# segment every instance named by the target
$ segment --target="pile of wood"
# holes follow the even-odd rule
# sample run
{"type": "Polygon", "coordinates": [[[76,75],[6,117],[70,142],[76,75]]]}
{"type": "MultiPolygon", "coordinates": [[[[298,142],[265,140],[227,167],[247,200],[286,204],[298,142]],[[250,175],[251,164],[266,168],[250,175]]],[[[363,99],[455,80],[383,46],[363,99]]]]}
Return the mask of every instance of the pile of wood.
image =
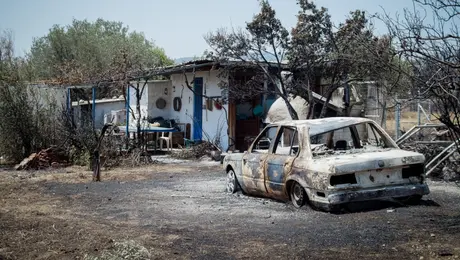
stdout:
{"type": "MultiPolygon", "coordinates": [[[[200,158],[204,156],[208,156],[212,157],[215,153],[211,154],[212,151],[218,151],[218,149],[213,144],[209,142],[203,141],[203,142],[193,145],[191,148],[187,149],[183,149],[179,151],[175,152],[172,153],[172,157],[180,159],[196,159],[200,158]]],[[[220,158],[220,154],[219,152],[219,156],[220,158]]]]}
{"type": "Polygon", "coordinates": [[[69,158],[65,150],[59,148],[55,146],[46,149],[39,151],[41,152],[31,154],[29,157],[24,159],[20,164],[16,165],[15,170],[34,170],[45,169],[51,167],[58,167],[67,166],[69,163],[69,158]]]}

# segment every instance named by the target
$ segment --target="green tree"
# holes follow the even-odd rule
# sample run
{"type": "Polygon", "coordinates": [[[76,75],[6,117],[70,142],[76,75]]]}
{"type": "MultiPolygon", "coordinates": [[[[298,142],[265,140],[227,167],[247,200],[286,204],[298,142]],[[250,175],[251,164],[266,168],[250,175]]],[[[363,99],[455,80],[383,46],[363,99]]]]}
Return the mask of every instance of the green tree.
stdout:
{"type": "Polygon", "coordinates": [[[52,115],[56,108],[52,106],[46,107],[42,105],[47,102],[50,104],[56,104],[51,100],[43,100],[48,97],[43,97],[39,96],[38,90],[27,86],[24,77],[24,69],[27,65],[26,61],[21,58],[15,57],[11,32],[2,32],[0,35],[0,113],[3,117],[0,121],[0,155],[4,156],[14,162],[21,160],[32,152],[45,147],[49,147],[56,139],[53,119],[52,115]]]}
{"type": "MultiPolygon", "coordinates": [[[[30,66],[28,72],[31,78],[63,85],[90,85],[99,87],[97,92],[99,97],[113,96],[122,94],[126,98],[126,89],[129,85],[134,89],[137,101],[136,108],[128,111],[137,122],[138,130],[138,136],[140,136],[140,100],[148,79],[153,79],[153,72],[160,67],[174,64],[172,60],[168,58],[163,49],[157,46],[151,41],[146,39],[142,33],[131,31],[120,22],[107,21],[99,19],[94,22],[90,22],[86,20],[73,20],[71,24],[66,26],[54,25],[47,35],[34,40],[28,59],[30,66]]],[[[82,94],[88,97],[92,94],[88,91],[82,94]]]]}
{"type": "Polygon", "coordinates": [[[163,49],[157,46],[151,41],[147,40],[143,34],[135,31],[130,32],[128,27],[124,26],[121,22],[115,22],[99,19],[93,23],[86,20],[73,20],[71,24],[66,26],[54,25],[47,35],[34,40],[29,56],[29,60],[33,66],[32,77],[41,80],[54,80],[62,84],[81,84],[112,80],[119,76],[120,70],[126,70],[121,73],[128,73],[137,69],[154,68],[161,66],[173,64],[172,60],[167,57],[163,49]],[[120,68],[119,59],[128,61],[120,68]]]}

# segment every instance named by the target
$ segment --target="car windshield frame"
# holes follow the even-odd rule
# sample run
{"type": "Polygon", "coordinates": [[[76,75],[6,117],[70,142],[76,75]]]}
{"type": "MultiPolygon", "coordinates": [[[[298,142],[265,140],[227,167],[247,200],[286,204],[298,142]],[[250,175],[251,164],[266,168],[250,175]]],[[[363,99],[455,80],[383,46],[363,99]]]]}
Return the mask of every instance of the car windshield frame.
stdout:
{"type": "Polygon", "coordinates": [[[352,150],[357,151],[368,151],[380,149],[386,149],[399,148],[387,133],[372,121],[367,121],[365,122],[358,122],[354,124],[348,124],[332,129],[328,129],[328,131],[318,133],[310,137],[309,144],[310,142],[310,148],[313,156],[327,154],[333,154],[337,152],[344,152],[352,150]],[[350,138],[341,141],[347,141],[344,145],[345,149],[337,149],[337,145],[332,141],[335,133],[347,129],[349,129],[350,138]],[[364,132],[365,131],[370,131],[377,141],[377,145],[366,144],[363,139],[364,132]],[[328,135],[329,143],[325,142],[323,143],[318,143],[318,139],[314,140],[316,138],[323,138],[328,135]],[[358,126],[365,126],[364,131],[358,132],[358,126]],[[330,142],[334,144],[332,146],[330,142]]]}

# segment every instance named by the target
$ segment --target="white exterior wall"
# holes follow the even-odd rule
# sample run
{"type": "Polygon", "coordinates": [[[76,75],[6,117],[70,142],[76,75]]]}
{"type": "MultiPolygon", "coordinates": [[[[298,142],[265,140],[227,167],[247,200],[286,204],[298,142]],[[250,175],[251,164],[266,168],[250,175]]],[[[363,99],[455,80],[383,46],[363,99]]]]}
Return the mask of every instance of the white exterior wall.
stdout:
{"type": "Polygon", "coordinates": [[[124,109],[125,109],[125,104],[124,100],[120,100],[120,101],[113,102],[97,103],[96,101],[95,118],[95,127],[98,128],[102,128],[104,124],[104,115],[106,114],[110,114],[112,110],[113,111],[124,109]]]}
{"type": "Polygon", "coordinates": [[[160,116],[166,119],[170,118],[173,108],[171,96],[171,87],[172,89],[171,81],[167,80],[163,81],[157,81],[149,83],[148,92],[146,96],[148,97],[148,102],[147,106],[148,110],[148,115],[154,117],[158,117],[160,116]],[[156,100],[161,97],[166,100],[166,105],[164,109],[158,109],[156,106],[156,100]]]}
{"type": "MultiPolygon", "coordinates": [[[[181,97],[182,92],[182,106],[181,111],[174,111],[171,106],[171,118],[181,123],[190,123],[191,127],[191,136],[193,136],[193,120],[194,96],[193,92],[188,89],[185,84],[185,76],[182,74],[173,74],[171,78],[173,88],[170,101],[172,105],[174,97],[181,97]]],[[[205,109],[201,109],[202,116],[203,140],[212,139],[216,138],[219,126],[221,127],[220,138],[221,147],[225,152],[228,148],[228,122],[225,110],[228,110],[228,104],[225,104],[221,110],[217,110],[214,106],[212,111],[205,109]]],[[[196,73],[195,76],[203,78],[203,91],[206,96],[221,96],[222,92],[218,84],[221,80],[218,76],[219,71],[202,71],[196,73]]],[[[190,82],[193,78],[192,74],[188,72],[187,78],[190,82]]],[[[207,100],[203,97],[203,106],[207,100]]]]}
{"type": "MultiPolygon", "coordinates": [[[[127,99],[129,101],[130,111],[126,111],[129,113],[129,125],[133,127],[136,127],[137,118],[139,117],[136,107],[137,103],[136,94],[136,89],[133,87],[129,87],[128,93],[129,95],[127,99]],[[134,114],[134,117],[131,112],[131,110],[134,114]]],[[[147,118],[148,112],[148,85],[146,85],[143,93],[140,100],[140,107],[141,113],[140,117],[143,118],[147,118]]],[[[139,85],[141,90],[141,88],[144,83],[140,81],[139,85]]],[[[137,87],[137,83],[135,81],[132,85],[137,87]]]]}
{"type": "MultiPolygon", "coordinates": [[[[148,116],[154,117],[162,116],[165,120],[171,118],[171,112],[173,109],[171,98],[171,81],[167,80],[160,80],[158,81],[154,81],[148,82],[142,94],[140,102],[141,110],[141,118],[146,118],[146,120],[148,116]],[[166,100],[166,106],[162,109],[158,109],[156,105],[156,100],[161,97],[166,100]],[[165,93],[165,89],[168,89],[166,95],[165,93]]],[[[136,89],[131,87],[129,91],[129,104],[136,117],[134,118],[130,111],[129,115],[129,124],[134,127],[136,126],[137,119],[136,102],[136,89]]],[[[141,82],[140,85],[142,89],[143,82],[141,82]]]]}
{"type": "Polygon", "coordinates": [[[34,92],[31,92],[33,98],[39,104],[44,107],[49,107],[47,106],[55,105],[60,110],[64,109],[66,105],[67,89],[63,87],[39,86],[41,85],[29,85],[29,90],[34,92]]]}
{"type": "MultiPolygon", "coordinates": [[[[108,102],[104,102],[100,103],[96,100],[95,119],[94,123],[96,128],[102,128],[104,124],[104,115],[107,114],[111,113],[111,111],[126,109],[124,100],[116,100],[118,101],[108,102]]],[[[82,116],[81,111],[81,107],[79,106],[88,105],[88,103],[87,102],[83,102],[78,105],[72,105],[73,111],[73,115],[75,120],[79,120],[82,116]]],[[[91,102],[89,105],[91,110],[92,105],[91,102]]]]}
{"type": "MultiPolygon", "coordinates": [[[[140,103],[141,107],[141,118],[149,116],[154,117],[160,116],[166,119],[173,119],[178,123],[190,123],[191,127],[191,136],[193,136],[193,122],[194,94],[185,85],[185,76],[181,73],[171,75],[171,80],[165,81],[155,81],[149,82],[145,89],[140,103]],[[174,97],[182,97],[182,106],[180,111],[174,111],[173,104],[174,97]],[[156,107],[156,102],[159,97],[166,99],[166,106],[163,110],[156,107]]],[[[211,142],[218,134],[218,125],[221,129],[220,136],[221,149],[228,150],[228,133],[227,135],[228,124],[227,117],[224,108],[228,110],[227,103],[222,110],[217,110],[214,106],[212,111],[201,109],[202,116],[203,140],[211,139],[211,142]]],[[[205,71],[196,73],[196,77],[203,77],[203,93],[207,96],[221,96],[222,92],[218,84],[222,80],[218,78],[218,71],[205,71]]],[[[135,88],[130,88],[129,100],[131,109],[136,113],[136,105],[135,88]]],[[[136,121],[130,113],[129,125],[136,127],[136,121]]],[[[191,81],[193,76],[190,72],[187,75],[188,80],[191,81]]],[[[203,106],[207,100],[203,97],[203,106]]]]}

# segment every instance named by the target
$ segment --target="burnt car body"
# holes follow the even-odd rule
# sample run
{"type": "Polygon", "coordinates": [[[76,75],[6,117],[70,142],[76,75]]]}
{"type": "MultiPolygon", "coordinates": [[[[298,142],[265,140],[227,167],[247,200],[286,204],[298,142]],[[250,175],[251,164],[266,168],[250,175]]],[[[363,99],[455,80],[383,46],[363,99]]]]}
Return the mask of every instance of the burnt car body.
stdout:
{"type": "Polygon", "coordinates": [[[383,199],[408,199],[417,201],[423,196],[430,193],[424,177],[425,156],[419,153],[401,150],[383,129],[370,119],[347,117],[336,117],[322,119],[284,121],[269,125],[264,129],[245,152],[228,154],[223,160],[223,166],[227,173],[227,191],[232,193],[240,189],[247,194],[272,198],[285,201],[291,201],[297,208],[307,203],[323,210],[334,210],[347,203],[383,199]]]}

